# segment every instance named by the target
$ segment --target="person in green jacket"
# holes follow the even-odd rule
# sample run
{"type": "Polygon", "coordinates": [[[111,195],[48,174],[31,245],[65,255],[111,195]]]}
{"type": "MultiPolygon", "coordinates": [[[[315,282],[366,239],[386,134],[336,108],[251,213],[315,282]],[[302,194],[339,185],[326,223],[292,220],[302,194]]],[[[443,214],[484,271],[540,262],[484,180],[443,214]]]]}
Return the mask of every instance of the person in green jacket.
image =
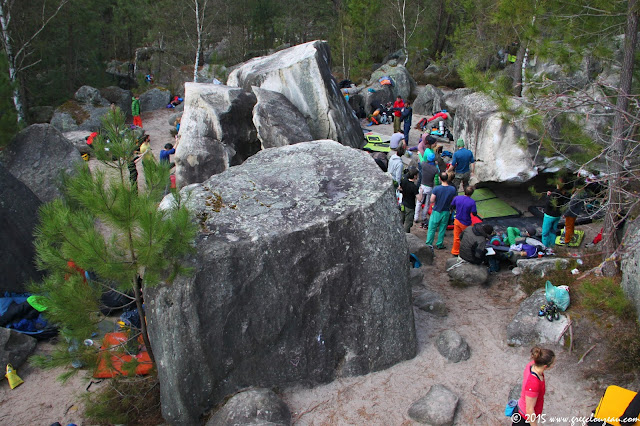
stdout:
{"type": "Polygon", "coordinates": [[[139,96],[137,95],[132,98],[132,102],[131,107],[133,118],[133,125],[143,128],[142,123],[140,116],[140,105],[139,96]]]}

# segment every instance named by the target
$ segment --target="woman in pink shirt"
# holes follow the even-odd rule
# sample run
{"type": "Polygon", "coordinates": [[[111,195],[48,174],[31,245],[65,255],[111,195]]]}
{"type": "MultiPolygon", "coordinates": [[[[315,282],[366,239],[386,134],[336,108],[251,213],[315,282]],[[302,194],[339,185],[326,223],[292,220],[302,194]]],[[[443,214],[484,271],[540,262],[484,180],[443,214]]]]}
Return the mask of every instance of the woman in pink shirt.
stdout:
{"type": "Polygon", "coordinates": [[[555,358],[554,351],[547,349],[535,346],[531,351],[532,359],[527,365],[524,370],[521,394],[518,404],[517,414],[512,416],[512,425],[531,425],[536,426],[542,423],[541,416],[543,411],[544,397],[546,388],[546,384],[544,372],[553,365],[555,358]]]}

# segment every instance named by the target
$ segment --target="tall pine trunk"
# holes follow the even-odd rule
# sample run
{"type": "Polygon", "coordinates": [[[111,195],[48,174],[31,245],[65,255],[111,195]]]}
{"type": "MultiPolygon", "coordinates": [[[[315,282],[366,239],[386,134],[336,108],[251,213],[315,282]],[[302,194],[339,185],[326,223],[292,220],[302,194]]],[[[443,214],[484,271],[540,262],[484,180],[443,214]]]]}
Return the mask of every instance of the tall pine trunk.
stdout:
{"type": "Polygon", "coordinates": [[[603,253],[605,260],[603,267],[603,274],[609,276],[615,275],[618,271],[618,266],[613,255],[616,251],[620,243],[617,238],[616,227],[620,221],[623,198],[622,189],[623,179],[622,179],[624,155],[626,143],[624,137],[625,116],[629,108],[629,96],[631,91],[638,23],[638,12],[636,8],[637,0],[629,0],[628,7],[627,24],[625,34],[623,63],[620,72],[620,80],[609,153],[606,158],[608,171],[608,191],[607,208],[603,233],[603,253]]]}

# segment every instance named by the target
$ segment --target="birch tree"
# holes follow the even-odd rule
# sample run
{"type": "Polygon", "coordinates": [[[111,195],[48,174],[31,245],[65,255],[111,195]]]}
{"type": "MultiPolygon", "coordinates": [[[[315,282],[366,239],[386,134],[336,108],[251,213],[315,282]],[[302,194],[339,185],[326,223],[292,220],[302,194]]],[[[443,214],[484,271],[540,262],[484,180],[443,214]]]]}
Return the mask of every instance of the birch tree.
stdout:
{"type": "Polygon", "coordinates": [[[200,61],[200,57],[202,48],[202,44],[203,36],[205,32],[205,20],[207,12],[207,8],[208,0],[192,0],[192,4],[190,6],[195,14],[196,32],[196,50],[194,66],[194,76],[193,81],[197,83],[198,66],[200,61]]]}
{"type": "Polygon", "coordinates": [[[407,0],[394,0],[393,5],[394,13],[394,17],[398,19],[397,23],[392,19],[392,25],[398,37],[402,43],[402,48],[405,58],[403,66],[407,65],[409,58],[408,44],[415,33],[420,20],[420,16],[426,9],[417,4],[413,7],[407,4],[407,0]]]}
{"type": "Polygon", "coordinates": [[[14,28],[19,25],[24,25],[24,23],[18,23],[14,22],[12,13],[15,4],[15,0],[0,0],[0,28],[2,44],[4,50],[8,61],[9,79],[13,86],[13,103],[17,113],[17,119],[20,124],[26,121],[25,106],[20,88],[20,82],[19,77],[21,72],[37,64],[40,60],[29,60],[31,52],[30,49],[32,43],[43,31],[47,26],[56,16],[69,0],[57,0],[52,9],[48,8],[46,0],[42,4],[42,9],[39,20],[35,29],[31,34],[26,36],[23,40],[18,41],[14,34],[14,28]]]}

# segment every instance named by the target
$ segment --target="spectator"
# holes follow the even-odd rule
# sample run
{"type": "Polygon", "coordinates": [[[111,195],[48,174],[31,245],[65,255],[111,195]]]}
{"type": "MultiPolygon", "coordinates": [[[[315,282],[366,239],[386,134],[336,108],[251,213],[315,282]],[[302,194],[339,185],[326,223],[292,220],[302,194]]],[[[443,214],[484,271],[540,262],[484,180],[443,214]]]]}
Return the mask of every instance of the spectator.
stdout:
{"type": "Polygon", "coordinates": [[[455,196],[450,206],[456,210],[456,215],[454,221],[453,243],[451,253],[453,256],[458,256],[460,252],[460,248],[461,234],[466,228],[472,224],[471,215],[473,213],[477,214],[476,202],[471,197],[473,194],[475,189],[472,185],[464,188],[464,195],[455,196]]]}
{"type": "Polygon", "coordinates": [[[405,104],[401,97],[402,96],[397,96],[396,100],[393,105],[394,113],[393,111],[394,117],[394,133],[398,133],[400,131],[401,117],[401,111],[405,104]]]}
{"type": "Polygon", "coordinates": [[[140,106],[139,95],[135,95],[132,99],[131,109],[132,111],[133,121],[133,125],[142,128],[142,122],[140,116],[140,106]]]}
{"type": "Polygon", "coordinates": [[[433,243],[436,231],[438,232],[438,241],[436,247],[438,249],[445,249],[444,242],[445,233],[449,220],[451,203],[456,194],[455,188],[448,184],[448,177],[446,173],[440,173],[441,185],[434,188],[431,197],[430,202],[434,204],[429,221],[426,243],[427,246],[433,249],[433,243]]]}
{"type": "Polygon", "coordinates": [[[455,173],[453,181],[453,186],[457,191],[461,181],[463,185],[463,188],[469,186],[470,178],[472,172],[475,172],[475,159],[472,152],[469,149],[465,148],[465,141],[461,138],[457,140],[456,146],[459,148],[453,155],[451,165],[453,168],[455,173]]]}
{"type": "Polygon", "coordinates": [[[405,232],[409,234],[413,223],[414,214],[416,207],[416,199],[418,195],[418,186],[416,185],[418,177],[418,172],[416,167],[410,167],[406,176],[402,180],[400,186],[402,190],[402,199],[401,216],[405,232]]]}

